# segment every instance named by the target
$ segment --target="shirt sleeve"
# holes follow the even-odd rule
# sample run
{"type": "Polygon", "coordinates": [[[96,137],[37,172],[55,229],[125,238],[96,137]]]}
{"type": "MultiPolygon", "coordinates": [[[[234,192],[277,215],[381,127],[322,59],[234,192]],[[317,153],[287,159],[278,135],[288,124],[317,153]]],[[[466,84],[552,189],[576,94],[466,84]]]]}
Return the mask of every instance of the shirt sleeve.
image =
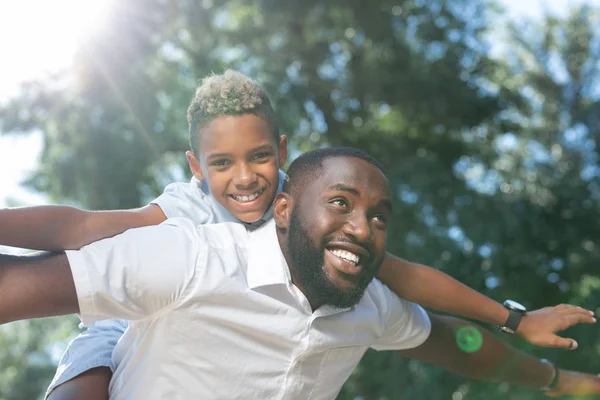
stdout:
{"type": "Polygon", "coordinates": [[[167,218],[175,218],[179,217],[191,219],[197,225],[201,225],[214,222],[214,211],[211,206],[211,203],[206,194],[192,181],[187,183],[180,182],[169,184],[161,195],[150,203],[155,204],[159,206],[167,218]]]}
{"type": "Polygon", "coordinates": [[[380,284],[380,293],[382,296],[382,304],[384,329],[382,334],[378,339],[371,347],[376,350],[402,350],[416,347],[422,344],[429,336],[431,329],[431,322],[425,310],[420,306],[416,304],[400,298],[391,291],[387,286],[380,284]]]}
{"type": "Polygon", "coordinates": [[[202,253],[206,251],[199,240],[195,225],[187,219],[176,218],[168,220],[160,225],[129,230],[120,235],[93,243],[77,251],[66,251],[70,265],[77,293],[80,310],[80,317],[85,324],[106,319],[117,318],[135,321],[152,317],[174,305],[185,293],[194,277],[197,264],[203,260],[202,253]]]}

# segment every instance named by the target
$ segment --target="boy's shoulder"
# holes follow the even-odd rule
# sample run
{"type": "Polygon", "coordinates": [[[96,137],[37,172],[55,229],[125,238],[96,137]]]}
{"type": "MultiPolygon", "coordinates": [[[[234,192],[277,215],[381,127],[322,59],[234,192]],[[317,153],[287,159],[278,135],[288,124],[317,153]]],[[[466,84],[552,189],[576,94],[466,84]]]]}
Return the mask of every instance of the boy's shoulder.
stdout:
{"type": "Polygon", "coordinates": [[[277,193],[279,193],[282,191],[284,183],[287,179],[287,174],[283,171],[280,168],[279,173],[279,181],[277,193]]]}
{"type": "Polygon", "coordinates": [[[236,222],[235,218],[210,195],[205,183],[194,178],[187,182],[177,182],[169,184],[161,195],[152,201],[151,203],[159,206],[167,218],[171,218],[182,217],[191,219],[196,225],[224,222],[236,222]]]}
{"type": "Polygon", "coordinates": [[[163,193],[184,193],[195,196],[204,197],[210,195],[210,191],[205,181],[199,181],[196,177],[192,177],[189,181],[185,182],[186,181],[175,182],[168,184],[165,188],[163,193]]]}

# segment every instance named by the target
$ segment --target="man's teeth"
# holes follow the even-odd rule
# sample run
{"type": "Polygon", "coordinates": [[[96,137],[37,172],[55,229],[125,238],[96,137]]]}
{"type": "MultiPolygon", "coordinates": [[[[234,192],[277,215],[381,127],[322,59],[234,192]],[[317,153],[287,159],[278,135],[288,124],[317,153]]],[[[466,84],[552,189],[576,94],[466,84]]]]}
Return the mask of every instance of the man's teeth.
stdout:
{"type": "Polygon", "coordinates": [[[357,265],[359,261],[359,256],[355,254],[345,250],[337,249],[331,250],[331,252],[338,257],[343,259],[348,262],[354,265],[357,265]]]}
{"type": "Polygon", "coordinates": [[[231,195],[236,201],[241,202],[247,202],[255,200],[258,197],[263,193],[264,189],[262,189],[257,192],[253,194],[247,196],[243,195],[243,196],[233,194],[231,195]]]}

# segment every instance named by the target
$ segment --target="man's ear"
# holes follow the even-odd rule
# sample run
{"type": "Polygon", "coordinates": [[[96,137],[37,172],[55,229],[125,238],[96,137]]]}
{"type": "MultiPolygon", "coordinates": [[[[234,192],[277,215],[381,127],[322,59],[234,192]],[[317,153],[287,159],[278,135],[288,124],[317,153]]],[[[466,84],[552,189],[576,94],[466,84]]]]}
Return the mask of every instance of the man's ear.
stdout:
{"type": "Polygon", "coordinates": [[[201,181],[205,180],[205,178],[202,172],[200,164],[193,152],[188,150],[186,153],[186,157],[188,162],[188,164],[192,173],[197,179],[201,181]]]}
{"type": "Polygon", "coordinates": [[[279,168],[283,168],[285,165],[287,161],[288,156],[287,145],[287,138],[285,135],[281,135],[278,147],[279,164],[279,168]]]}
{"type": "Polygon", "coordinates": [[[273,210],[273,216],[275,220],[277,227],[284,229],[288,229],[291,214],[293,207],[293,200],[288,193],[280,192],[276,197],[274,201],[273,210]]]}

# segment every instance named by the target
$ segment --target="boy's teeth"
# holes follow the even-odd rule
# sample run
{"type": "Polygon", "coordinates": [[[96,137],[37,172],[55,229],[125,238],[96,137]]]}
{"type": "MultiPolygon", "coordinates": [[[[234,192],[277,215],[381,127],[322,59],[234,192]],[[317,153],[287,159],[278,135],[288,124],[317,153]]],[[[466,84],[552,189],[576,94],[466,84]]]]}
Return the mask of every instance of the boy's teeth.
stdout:
{"type": "Polygon", "coordinates": [[[337,249],[331,250],[331,252],[338,257],[343,259],[348,262],[354,265],[357,265],[359,261],[359,256],[355,254],[345,250],[337,249]]]}
{"type": "Polygon", "coordinates": [[[265,189],[262,189],[257,192],[253,194],[247,196],[243,196],[233,195],[232,196],[236,201],[241,202],[248,202],[253,200],[260,196],[264,190],[265,189]]]}

